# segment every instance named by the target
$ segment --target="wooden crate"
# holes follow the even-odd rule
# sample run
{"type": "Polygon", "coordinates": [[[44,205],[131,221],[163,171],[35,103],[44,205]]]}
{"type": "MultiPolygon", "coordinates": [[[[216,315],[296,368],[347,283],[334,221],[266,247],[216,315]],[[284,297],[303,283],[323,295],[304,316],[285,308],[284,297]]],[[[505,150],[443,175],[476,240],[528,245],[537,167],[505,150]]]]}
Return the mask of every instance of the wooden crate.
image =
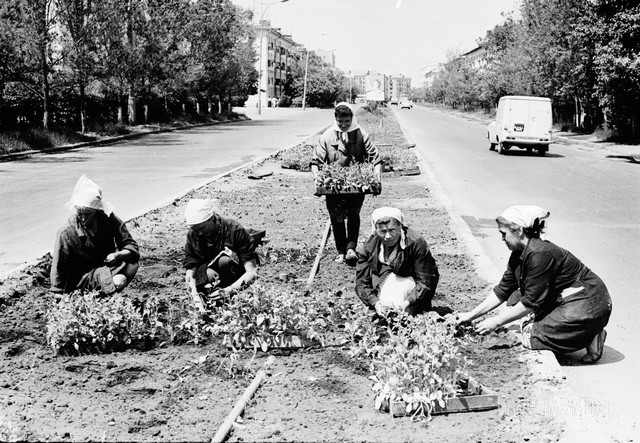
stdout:
{"type": "MultiPolygon", "coordinates": [[[[498,402],[498,394],[494,391],[484,386],[480,386],[480,394],[476,395],[463,396],[445,399],[445,407],[443,408],[437,402],[431,415],[438,415],[452,413],[463,412],[484,411],[498,408],[500,406],[498,402]]],[[[406,412],[406,403],[403,401],[393,401],[389,407],[389,411],[393,417],[398,417],[411,415],[411,412],[406,412]]]]}
{"type": "Polygon", "coordinates": [[[350,195],[365,194],[380,195],[382,187],[380,183],[375,189],[371,188],[364,191],[357,189],[350,188],[339,190],[334,190],[320,187],[316,187],[315,190],[314,195],[318,196],[325,195],[350,195]]]}
{"type": "Polygon", "coordinates": [[[306,348],[319,345],[317,341],[307,339],[307,338],[293,335],[295,336],[281,336],[271,337],[267,339],[259,337],[254,337],[248,338],[246,342],[232,343],[230,336],[225,336],[223,340],[225,346],[230,347],[251,349],[255,348],[264,350],[277,348],[280,349],[295,349],[306,348]]]}

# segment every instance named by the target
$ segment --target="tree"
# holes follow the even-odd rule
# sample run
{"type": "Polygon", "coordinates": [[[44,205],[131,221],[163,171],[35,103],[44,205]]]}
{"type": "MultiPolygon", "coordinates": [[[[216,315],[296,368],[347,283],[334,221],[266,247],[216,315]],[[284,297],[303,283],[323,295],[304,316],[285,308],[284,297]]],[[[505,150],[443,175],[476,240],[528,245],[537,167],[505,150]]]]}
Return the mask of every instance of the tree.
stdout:
{"type": "MultiPolygon", "coordinates": [[[[344,74],[340,71],[323,62],[321,58],[310,51],[307,74],[306,102],[308,106],[317,107],[331,107],[337,100],[345,100],[349,93],[344,74]]],[[[295,97],[302,97],[304,90],[304,75],[306,59],[306,55],[302,59],[297,61],[292,67],[292,71],[291,76],[285,84],[285,94],[295,97]]]]}
{"type": "Polygon", "coordinates": [[[5,0],[3,7],[3,21],[10,26],[2,33],[17,39],[13,42],[8,43],[13,46],[13,50],[5,51],[6,54],[10,54],[15,63],[12,68],[12,80],[18,83],[16,90],[22,100],[28,100],[33,97],[40,101],[42,114],[41,123],[45,129],[49,127],[51,93],[54,68],[57,63],[57,56],[51,48],[56,35],[55,27],[56,13],[52,0],[5,0]]]}
{"type": "Polygon", "coordinates": [[[79,101],[78,105],[80,117],[81,132],[86,133],[87,126],[86,90],[94,75],[98,70],[95,41],[93,39],[93,30],[95,22],[95,16],[93,12],[93,0],[57,0],[61,21],[66,28],[69,37],[65,42],[63,53],[65,63],[71,71],[73,77],[72,81],[77,90],[79,101]]]}
{"type": "Polygon", "coordinates": [[[596,92],[609,123],[618,133],[623,138],[635,140],[640,139],[639,115],[640,111],[640,32],[640,6],[637,1],[627,0],[601,0],[596,6],[596,14],[598,19],[595,29],[597,36],[594,64],[597,75],[596,92]]]}

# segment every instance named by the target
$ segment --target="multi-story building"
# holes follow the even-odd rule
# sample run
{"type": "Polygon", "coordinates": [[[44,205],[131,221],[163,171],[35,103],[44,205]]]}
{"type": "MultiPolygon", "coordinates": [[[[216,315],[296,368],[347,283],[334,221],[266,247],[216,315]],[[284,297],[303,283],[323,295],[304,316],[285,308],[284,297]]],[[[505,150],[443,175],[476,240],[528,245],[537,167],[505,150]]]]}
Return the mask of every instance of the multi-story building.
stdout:
{"type": "Polygon", "coordinates": [[[256,28],[256,45],[258,56],[256,68],[259,73],[259,93],[249,97],[245,105],[253,107],[258,106],[258,99],[260,98],[262,107],[267,107],[272,98],[280,99],[284,93],[284,86],[287,76],[290,75],[294,60],[299,58],[302,51],[301,46],[293,40],[291,36],[281,33],[279,28],[271,28],[269,20],[263,20],[256,28]]]}
{"type": "Polygon", "coordinates": [[[397,101],[400,97],[405,96],[410,97],[411,93],[411,78],[404,77],[404,75],[400,74],[397,76],[391,76],[387,77],[387,88],[388,94],[387,99],[391,100],[396,99],[397,101]]]}
{"type": "Polygon", "coordinates": [[[351,81],[354,95],[363,95],[373,89],[380,88],[384,94],[385,100],[390,101],[394,98],[398,98],[404,95],[411,96],[411,78],[408,78],[401,74],[397,76],[389,76],[372,71],[367,71],[362,73],[353,73],[351,81]]]}
{"type": "Polygon", "coordinates": [[[486,54],[486,49],[483,47],[477,47],[459,56],[464,59],[474,70],[478,71],[484,69],[487,63],[486,54]]]}

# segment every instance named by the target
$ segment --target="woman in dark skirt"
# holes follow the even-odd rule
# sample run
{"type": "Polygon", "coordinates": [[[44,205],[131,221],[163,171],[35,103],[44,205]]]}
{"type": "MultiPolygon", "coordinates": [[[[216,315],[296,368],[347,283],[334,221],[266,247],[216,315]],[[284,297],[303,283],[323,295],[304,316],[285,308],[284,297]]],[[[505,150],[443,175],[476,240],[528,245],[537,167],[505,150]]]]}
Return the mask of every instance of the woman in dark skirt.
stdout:
{"type": "Polygon", "coordinates": [[[611,299],[603,281],[571,253],[550,242],[542,240],[540,236],[550,213],[537,206],[512,206],[496,219],[503,240],[512,252],[504,275],[491,294],[473,310],[458,315],[458,322],[468,322],[488,313],[509,300],[508,307],[495,316],[484,319],[475,326],[480,334],[488,334],[498,327],[529,315],[523,323],[523,346],[535,350],[550,350],[556,353],[568,353],[586,348],[587,352],[581,361],[586,364],[595,363],[601,358],[606,337],[605,327],[611,314],[611,299]]]}

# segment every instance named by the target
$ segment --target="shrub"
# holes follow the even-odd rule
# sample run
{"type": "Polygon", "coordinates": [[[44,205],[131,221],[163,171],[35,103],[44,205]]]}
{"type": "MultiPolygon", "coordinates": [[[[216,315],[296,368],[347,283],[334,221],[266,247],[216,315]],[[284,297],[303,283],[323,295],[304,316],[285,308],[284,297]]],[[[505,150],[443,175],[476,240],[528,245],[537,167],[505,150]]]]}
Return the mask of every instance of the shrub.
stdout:
{"type": "Polygon", "coordinates": [[[443,408],[445,398],[455,397],[459,389],[459,381],[466,377],[467,360],[461,353],[454,338],[455,326],[434,313],[413,317],[404,313],[394,314],[398,316],[392,320],[386,328],[384,336],[368,321],[353,321],[345,326],[345,331],[350,335],[344,341],[351,344],[351,355],[358,357],[366,356],[370,361],[371,380],[375,383],[373,387],[375,394],[375,407],[380,410],[388,410],[392,402],[401,400],[405,403],[407,412],[417,416],[430,417],[437,402],[443,408]]]}
{"type": "Polygon", "coordinates": [[[323,336],[319,331],[327,326],[320,304],[309,297],[299,293],[292,293],[273,286],[264,287],[259,284],[255,284],[245,290],[237,294],[224,305],[214,308],[211,317],[212,324],[211,329],[214,333],[227,336],[234,346],[251,347],[252,339],[256,338],[262,341],[262,348],[265,352],[274,338],[285,338],[293,336],[305,337],[310,340],[318,340],[323,343],[323,336]]]}
{"type": "Polygon", "coordinates": [[[299,170],[303,172],[307,172],[311,170],[310,163],[313,155],[314,147],[311,145],[304,145],[300,144],[290,149],[287,149],[277,155],[281,163],[283,168],[299,170]]]}
{"type": "Polygon", "coordinates": [[[142,314],[135,308],[130,300],[118,294],[110,297],[99,297],[96,292],[84,293],[77,291],[63,297],[60,301],[47,315],[47,340],[54,352],[69,355],[79,355],[91,353],[106,353],[126,349],[135,339],[145,339],[148,335],[148,329],[143,321],[142,314]]]}

